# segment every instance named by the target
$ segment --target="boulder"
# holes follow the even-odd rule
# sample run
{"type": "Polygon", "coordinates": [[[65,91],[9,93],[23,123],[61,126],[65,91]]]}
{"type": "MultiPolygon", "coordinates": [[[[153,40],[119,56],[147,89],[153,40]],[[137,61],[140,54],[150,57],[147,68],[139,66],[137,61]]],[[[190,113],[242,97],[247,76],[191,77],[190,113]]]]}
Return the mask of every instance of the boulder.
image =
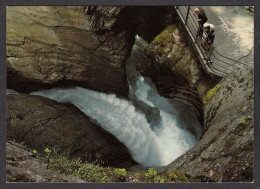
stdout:
{"type": "Polygon", "coordinates": [[[73,105],[69,104],[63,104],[43,97],[31,95],[19,94],[11,94],[7,96],[7,140],[14,140],[19,143],[24,143],[27,147],[34,149],[43,154],[45,148],[55,148],[61,153],[67,154],[72,158],[81,158],[82,160],[97,161],[100,163],[104,162],[104,166],[122,167],[127,168],[133,165],[138,165],[132,158],[127,148],[111,134],[92,121],[92,120],[79,110],[73,105]]]}

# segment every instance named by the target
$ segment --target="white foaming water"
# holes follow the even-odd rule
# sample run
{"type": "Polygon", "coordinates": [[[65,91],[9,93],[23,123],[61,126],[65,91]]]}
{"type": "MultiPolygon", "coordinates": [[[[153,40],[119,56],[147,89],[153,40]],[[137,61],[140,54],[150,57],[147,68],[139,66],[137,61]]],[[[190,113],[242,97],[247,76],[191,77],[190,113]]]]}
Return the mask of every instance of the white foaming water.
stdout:
{"type": "Polygon", "coordinates": [[[142,165],[151,167],[162,166],[169,164],[172,161],[186,151],[196,143],[195,137],[187,131],[178,127],[172,115],[164,111],[161,111],[161,115],[162,121],[160,126],[154,130],[151,129],[149,124],[148,124],[144,114],[137,111],[131,102],[118,98],[112,94],[105,94],[78,87],[71,89],[54,89],[45,91],[34,92],[31,94],[43,96],[53,99],[60,102],[70,102],[78,107],[82,111],[94,119],[106,130],[111,133],[127,146],[133,158],[142,165]]]}
{"type": "Polygon", "coordinates": [[[137,86],[137,91],[136,89],[135,94],[138,98],[140,100],[144,102],[152,107],[155,107],[151,101],[147,99],[148,95],[148,91],[150,90],[150,86],[144,83],[144,78],[140,76],[139,79],[136,84],[137,86]]]}
{"type": "MultiPolygon", "coordinates": [[[[137,98],[142,101],[151,106],[159,108],[162,121],[160,125],[153,129],[162,145],[160,146],[163,151],[165,166],[171,162],[189,149],[197,143],[195,137],[191,133],[186,130],[179,127],[176,120],[176,112],[177,108],[173,106],[169,103],[168,99],[160,96],[157,91],[155,85],[153,90],[151,86],[144,81],[144,77],[139,76],[137,82],[136,80],[137,89],[135,93],[137,98]]],[[[202,135],[201,134],[199,129],[196,134],[198,136],[202,135]]],[[[147,77],[146,80],[150,80],[147,77]]],[[[183,111],[180,108],[179,111],[183,111]]]]}

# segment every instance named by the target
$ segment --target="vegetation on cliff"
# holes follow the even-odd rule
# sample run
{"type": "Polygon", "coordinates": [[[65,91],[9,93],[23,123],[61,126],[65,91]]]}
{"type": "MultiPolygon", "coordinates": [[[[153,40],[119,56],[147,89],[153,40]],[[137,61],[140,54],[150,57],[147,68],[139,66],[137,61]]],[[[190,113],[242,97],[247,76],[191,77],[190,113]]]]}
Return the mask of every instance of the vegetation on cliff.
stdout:
{"type": "Polygon", "coordinates": [[[203,99],[203,104],[206,104],[216,93],[220,87],[221,86],[217,85],[215,87],[207,92],[207,94],[203,99]]]}
{"type": "Polygon", "coordinates": [[[83,162],[78,158],[71,159],[65,154],[57,153],[55,148],[51,150],[45,147],[44,154],[39,154],[36,149],[32,150],[32,151],[38,159],[40,159],[47,163],[47,167],[52,171],[56,171],[60,174],[67,175],[71,175],[77,177],[86,181],[87,182],[153,182],[157,183],[170,182],[188,182],[187,178],[182,172],[178,170],[174,170],[160,171],[155,168],[150,168],[146,171],[128,171],[124,168],[120,168],[106,167],[102,166],[103,162],[97,158],[95,162],[83,162]]]}
{"type": "Polygon", "coordinates": [[[156,37],[155,38],[152,42],[151,44],[156,45],[161,45],[165,47],[170,43],[173,43],[172,39],[173,40],[174,40],[173,33],[175,29],[176,28],[172,25],[170,26],[169,26],[164,30],[156,37]]]}

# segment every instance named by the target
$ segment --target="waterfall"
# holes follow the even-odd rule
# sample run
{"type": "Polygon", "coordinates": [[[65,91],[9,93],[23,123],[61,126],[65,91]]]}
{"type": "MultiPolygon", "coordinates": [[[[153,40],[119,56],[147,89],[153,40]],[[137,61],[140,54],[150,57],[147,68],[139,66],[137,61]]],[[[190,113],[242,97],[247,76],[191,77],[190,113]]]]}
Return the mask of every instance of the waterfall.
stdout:
{"type": "MultiPolygon", "coordinates": [[[[112,134],[120,141],[126,145],[134,159],[142,165],[149,167],[158,167],[167,165],[196,144],[201,134],[200,126],[196,117],[187,109],[188,105],[182,102],[161,97],[150,79],[143,77],[135,70],[130,73],[137,73],[129,79],[130,89],[130,101],[116,97],[114,94],[106,94],[78,87],[67,89],[54,89],[43,91],[33,92],[32,95],[38,95],[50,98],[60,102],[68,102],[73,104],[86,114],[96,121],[99,125],[112,134]]],[[[140,52],[144,47],[139,48],[133,48],[139,55],[134,52],[130,61],[140,61],[140,52]]],[[[140,39],[137,39],[141,45],[140,39]]],[[[133,69],[135,67],[131,65],[133,69]]]]}
{"type": "Polygon", "coordinates": [[[148,123],[143,113],[137,111],[132,103],[126,100],[120,99],[112,94],[105,94],[78,87],[71,89],[54,89],[46,91],[36,92],[32,93],[32,94],[44,96],[58,101],[59,102],[69,102],[77,106],[82,111],[98,122],[104,129],[111,133],[127,146],[132,156],[136,161],[145,166],[162,166],[166,165],[183,153],[196,143],[195,137],[185,130],[178,127],[175,120],[168,113],[163,111],[161,112],[162,122],[160,126],[154,132],[148,123]]]}

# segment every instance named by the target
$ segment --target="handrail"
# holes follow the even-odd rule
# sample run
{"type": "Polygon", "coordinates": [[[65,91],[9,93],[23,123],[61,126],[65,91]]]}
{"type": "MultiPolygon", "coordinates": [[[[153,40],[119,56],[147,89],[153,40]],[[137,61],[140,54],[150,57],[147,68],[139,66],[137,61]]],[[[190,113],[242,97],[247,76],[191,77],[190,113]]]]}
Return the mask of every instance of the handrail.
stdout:
{"type": "Polygon", "coordinates": [[[188,32],[192,42],[193,46],[198,53],[200,59],[204,68],[209,73],[210,73],[215,76],[219,77],[223,77],[228,74],[235,71],[240,68],[237,64],[247,64],[244,62],[242,62],[238,60],[235,60],[220,53],[216,48],[211,42],[206,32],[204,30],[201,34],[200,29],[200,27],[195,16],[192,13],[190,6],[174,6],[171,10],[175,10],[178,14],[187,31],[188,32]],[[201,43],[205,41],[209,41],[211,47],[210,51],[206,51],[202,48],[201,43]],[[214,63],[210,66],[209,62],[213,62],[214,63]],[[200,37],[197,36],[202,36],[200,37]]]}

